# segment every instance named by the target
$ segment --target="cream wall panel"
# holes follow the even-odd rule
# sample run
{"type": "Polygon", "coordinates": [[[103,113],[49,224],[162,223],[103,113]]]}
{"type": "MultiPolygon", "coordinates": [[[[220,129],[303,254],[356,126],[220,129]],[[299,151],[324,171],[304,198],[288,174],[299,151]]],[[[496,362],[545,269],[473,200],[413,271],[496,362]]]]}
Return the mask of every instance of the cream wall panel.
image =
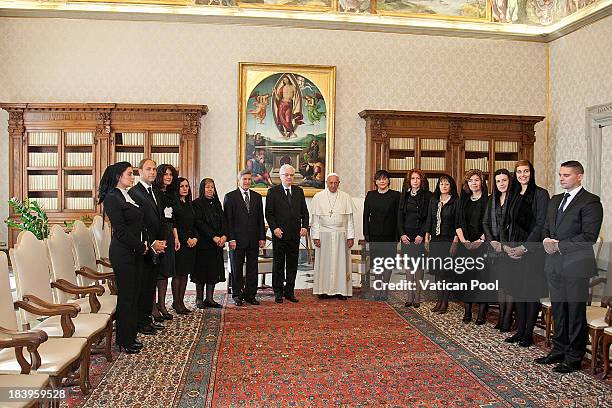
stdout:
{"type": "MultiPolygon", "coordinates": [[[[559,164],[570,159],[579,160],[588,167],[585,134],[586,108],[593,106],[612,102],[612,27],[612,17],[608,17],[555,41],[550,45],[551,99],[550,158],[549,167],[552,191],[560,192],[557,173],[559,164]]],[[[612,179],[610,175],[610,149],[603,148],[603,156],[601,186],[603,192],[612,192],[612,179]]],[[[612,209],[612,198],[608,193],[601,197],[605,215],[602,233],[608,242],[612,236],[612,224],[609,216],[612,209]]],[[[604,147],[610,146],[610,140],[604,140],[604,147]]],[[[604,137],[612,133],[605,131],[604,137]]]]}
{"type": "MultiPolygon", "coordinates": [[[[546,81],[545,45],[534,43],[376,33],[175,23],[77,20],[45,19],[0,19],[0,59],[4,63],[0,78],[0,102],[106,102],[207,104],[211,110],[202,121],[201,174],[215,177],[220,192],[224,193],[234,187],[237,121],[237,69],[239,61],[337,65],[336,171],[343,177],[342,188],[355,196],[363,195],[365,150],[364,122],[356,114],[363,109],[385,109],[538,115],[545,115],[546,81]]],[[[544,126],[537,127],[536,167],[543,170],[544,126]]],[[[6,179],[0,182],[0,191],[6,196],[6,179]]],[[[0,204],[1,217],[7,216],[4,204],[0,204]]],[[[6,141],[6,128],[3,124],[0,136],[6,141]]],[[[6,157],[6,148],[3,142],[0,153],[6,157]]]]}

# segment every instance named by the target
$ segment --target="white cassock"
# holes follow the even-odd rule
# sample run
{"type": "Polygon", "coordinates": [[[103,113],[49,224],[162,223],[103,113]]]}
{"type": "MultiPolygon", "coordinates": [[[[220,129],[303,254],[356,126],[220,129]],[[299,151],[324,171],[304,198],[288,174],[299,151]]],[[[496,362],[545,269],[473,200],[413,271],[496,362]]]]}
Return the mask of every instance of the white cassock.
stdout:
{"type": "Polygon", "coordinates": [[[315,194],[312,201],[312,207],[311,238],[320,240],[320,248],[315,246],[315,260],[313,294],[320,294],[352,296],[352,283],[350,250],[347,246],[347,239],[354,239],[354,230],[353,215],[354,205],[352,199],[348,194],[338,190],[335,194],[326,189],[315,194]]]}

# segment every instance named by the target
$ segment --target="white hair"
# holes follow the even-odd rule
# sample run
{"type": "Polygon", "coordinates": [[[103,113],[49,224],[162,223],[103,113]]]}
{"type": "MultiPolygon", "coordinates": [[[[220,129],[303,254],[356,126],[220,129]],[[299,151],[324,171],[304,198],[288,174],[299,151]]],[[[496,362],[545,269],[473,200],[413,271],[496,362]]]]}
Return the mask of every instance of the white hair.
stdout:
{"type": "Polygon", "coordinates": [[[280,167],[279,172],[279,174],[286,174],[285,172],[289,169],[293,170],[295,173],[295,171],[294,167],[289,164],[284,164],[280,167]]]}

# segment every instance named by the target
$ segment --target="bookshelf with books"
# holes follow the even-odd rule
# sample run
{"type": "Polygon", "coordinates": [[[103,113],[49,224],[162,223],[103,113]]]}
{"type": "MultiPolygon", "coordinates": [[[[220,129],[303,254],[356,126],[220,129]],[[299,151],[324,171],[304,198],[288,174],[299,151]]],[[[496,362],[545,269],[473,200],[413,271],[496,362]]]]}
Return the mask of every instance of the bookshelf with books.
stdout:
{"type": "Polygon", "coordinates": [[[420,168],[428,178],[430,189],[434,189],[439,175],[446,173],[454,177],[458,184],[462,183],[464,171],[474,168],[482,170],[491,186],[493,172],[501,166],[513,170],[514,162],[519,159],[527,159],[533,161],[533,145],[535,141],[534,126],[544,117],[433,112],[393,111],[389,110],[364,110],[358,114],[366,121],[366,191],[374,188],[373,175],[379,169],[389,170],[392,177],[391,184],[393,189],[401,189],[402,181],[409,169],[420,168]]]}
{"type": "MultiPolygon", "coordinates": [[[[207,107],[203,105],[84,104],[0,104],[9,114],[9,195],[22,199],[28,197],[37,201],[44,207],[52,224],[81,218],[86,216],[91,218],[102,210],[96,203],[97,187],[105,167],[116,161],[125,160],[136,166],[143,157],[152,157],[158,161],[173,164],[194,186],[197,178],[197,156],[201,117],[207,112],[207,107]]],[[[17,235],[17,231],[9,230],[9,244],[13,244],[17,235]]]]}

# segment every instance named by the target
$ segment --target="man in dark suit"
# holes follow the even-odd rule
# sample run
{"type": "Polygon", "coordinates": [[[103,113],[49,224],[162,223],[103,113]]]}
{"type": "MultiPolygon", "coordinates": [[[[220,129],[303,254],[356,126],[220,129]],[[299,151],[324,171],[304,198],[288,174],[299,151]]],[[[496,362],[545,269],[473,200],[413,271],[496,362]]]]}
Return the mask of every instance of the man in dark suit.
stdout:
{"type": "Polygon", "coordinates": [[[143,283],[138,302],[138,331],[143,334],[155,334],[156,330],[160,330],[165,327],[152,321],[152,309],[157,278],[159,271],[159,257],[163,256],[166,246],[161,198],[158,193],[151,185],[156,177],[156,163],[150,159],[143,159],[138,165],[140,182],[128,190],[128,194],[138,205],[144,214],[144,221],[151,250],[145,255],[143,270],[143,283]]]}
{"type": "Polygon", "coordinates": [[[292,302],[299,302],[295,296],[294,291],[298,260],[300,237],[305,236],[307,232],[309,217],[303,190],[299,187],[292,185],[295,170],[290,164],[283,164],[280,169],[280,176],[282,184],[270,188],[267,193],[265,213],[267,222],[273,234],[272,238],[273,246],[273,287],[276,303],[283,303],[283,296],[292,302]]]}
{"type": "Polygon", "coordinates": [[[553,370],[560,373],[568,373],[579,369],[586,350],[588,331],[586,316],[586,302],[588,297],[589,279],[596,275],[597,268],[593,250],[593,246],[597,239],[603,219],[603,210],[599,197],[586,191],[581,185],[584,172],[583,166],[578,161],[569,161],[562,164],[559,171],[560,183],[565,192],[552,197],[548,206],[547,216],[543,231],[543,242],[546,253],[545,271],[547,275],[554,321],[553,347],[549,355],[534,360],[540,364],[557,364],[553,370]]]}
{"type": "Polygon", "coordinates": [[[226,194],[224,200],[224,211],[228,227],[228,239],[232,264],[232,296],[236,306],[241,306],[243,301],[255,305],[260,304],[255,296],[257,291],[258,257],[259,248],[263,248],[265,244],[265,230],[262,198],[260,194],[250,189],[252,181],[252,172],[247,169],[239,172],[239,188],[226,194]],[[246,256],[246,285],[242,272],[246,256]]]}

